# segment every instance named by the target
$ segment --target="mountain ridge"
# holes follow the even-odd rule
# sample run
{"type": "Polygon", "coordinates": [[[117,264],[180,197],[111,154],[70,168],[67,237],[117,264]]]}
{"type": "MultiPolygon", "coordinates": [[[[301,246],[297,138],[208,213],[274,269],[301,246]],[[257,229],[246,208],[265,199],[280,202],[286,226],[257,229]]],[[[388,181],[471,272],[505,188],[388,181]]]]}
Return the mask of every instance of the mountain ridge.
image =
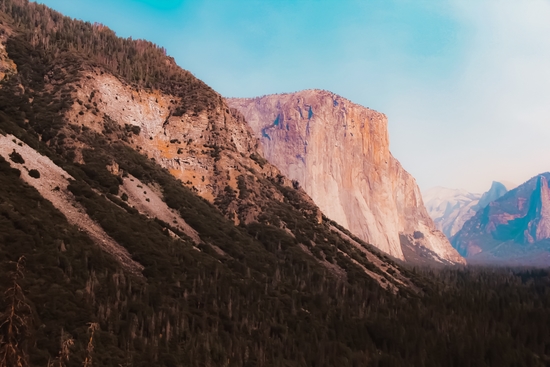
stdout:
{"type": "Polygon", "coordinates": [[[509,191],[498,199],[492,202],[465,223],[462,229],[453,239],[453,246],[471,261],[477,263],[483,262],[500,264],[546,266],[550,261],[548,242],[550,235],[548,229],[548,212],[547,208],[550,200],[548,194],[548,180],[550,173],[546,172],[535,176],[519,186],[509,191]]]}
{"type": "Polygon", "coordinates": [[[482,194],[471,193],[462,189],[452,189],[441,187],[437,187],[429,189],[423,192],[423,197],[426,202],[426,207],[430,216],[432,217],[437,226],[447,237],[452,242],[453,236],[462,228],[466,221],[473,217],[477,211],[483,209],[491,202],[501,197],[508,191],[517,186],[513,184],[493,181],[489,190],[482,194]]]}
{"type": "MultiPolygon", "coordinates": [[[[339,365],[337,353],[330,356],[313,345],[299,350],[285,347],[299,344],[302,327],[325,334],[319,327],[320,308],[297,300],[303,297],[328,306],[334,300],[357,316],[366,304],[354,306],[346,299],[373,292],[383,297],[420,292],[408,270],[366,243],[351,237],[323,216],[308,196],[265,160],[243,117],[229,110],[222,97],[188,72],[172,69],[170,59],[153,72],[140,71],[140,67],[154,67],[153,61],[165,54],[150,43],[118,39],[107,29],[65,18],[41,5],[21,0],[2,0],[0,4],[14,19],[1,18],[2,26],[12,30],[4,40],[5,66],[16,65],[12,73],[5,73],[0,89],[0,132],[5,150],[0,155],[3,185],[0,190],[0,257],[3,274],[8,274],[12,263],[25,256],[25,301],[36,310],[33,322],[46,327],[29,330],[39,345],[25,350],[32,365],[47,365],[67,333],[74,339],[73,365],[86,358],[87,322],[97,324],[104,344],[96,344],[95,358],[107,365],[130,364],[138,366],[219,364],[229,354],[238,364],[267,365],[265,354],[280,354],[279,360],[328,359],[339,365]],[[122,55],[107,55],[101,45],[118,48],[123,56],[136,52],[138,56],[119,67],[107,65],[122,55]],[[108,248],[121,249],[133,266],[126,267],[108,248]],[[217,357],[206,352],[207,339],[216,344],[221,356],[217,357]],[[61,172],[53,182],[49,170],[61,172]],[[271,335],[281,335],[281,341],[273,343],[271,335]],[[127,78],[134,69],[139,78],[127,78]],[[44,156],[49,165],[36,163],[44,156]]],[[[2,290],[8,289],[7,276],[1,280],[2,290]]]]}

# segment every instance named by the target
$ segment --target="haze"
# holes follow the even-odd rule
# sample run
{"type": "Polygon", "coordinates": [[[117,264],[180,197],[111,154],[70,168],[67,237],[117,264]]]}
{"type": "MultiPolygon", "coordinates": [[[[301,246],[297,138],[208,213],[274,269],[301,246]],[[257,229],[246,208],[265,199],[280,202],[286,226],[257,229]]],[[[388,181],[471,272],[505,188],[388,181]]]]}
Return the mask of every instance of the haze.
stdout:
{"type": "Polygon", "coordinates": [[[417,180],[422,189],[437,186],[461,188],[476,192],[486,191],[493,180],[504,180],[519,184],[539,173],[550,170],[550,27],[550,2],[545,0],[470,1],[464,0],[411,1],[405,0],[347,1],[230,1],[78,0],[46,0],[41,2],[67,15],[92,22],[101,22],[113,29],[119,36],[148,39],[167,49],[181,67],[189,70],[223,95],[229,97],[249,97],[314,88],[330,90],[355,102],[388,114],[391,151],[417,180]]]}

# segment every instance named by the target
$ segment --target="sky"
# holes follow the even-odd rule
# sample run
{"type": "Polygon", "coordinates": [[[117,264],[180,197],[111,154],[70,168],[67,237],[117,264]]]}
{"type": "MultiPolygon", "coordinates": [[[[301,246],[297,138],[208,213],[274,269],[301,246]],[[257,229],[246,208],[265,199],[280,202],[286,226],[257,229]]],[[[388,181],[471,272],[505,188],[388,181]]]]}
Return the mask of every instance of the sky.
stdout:
{"type": "Polygon", "coordinates": [[[143,38],[165,47],[181,67],[188,70],[226,97],[250,97],[315,88],[329,90],[354,102],[387,114],[391,152],[416,179],[422,190],[438,186],[481,192],[487,191],[493,181],[506,181],[520,184],[539,173],[550,171],[550,0],[200,0],[41,0],[40,2],[74,18],[105,24],[122,37],[143,38]]]}

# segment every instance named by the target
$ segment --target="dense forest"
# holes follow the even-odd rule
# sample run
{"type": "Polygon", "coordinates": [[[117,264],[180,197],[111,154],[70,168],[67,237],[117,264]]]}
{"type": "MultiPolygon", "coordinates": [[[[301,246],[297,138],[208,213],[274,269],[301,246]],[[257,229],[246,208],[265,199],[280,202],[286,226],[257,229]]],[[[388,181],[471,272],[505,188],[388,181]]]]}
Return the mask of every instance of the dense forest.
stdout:
{"type": "MultiPolygon", "coordinates": [[[[110,142],[105,136],[78,126],[68,127],[84,146],[83,163],[73,162],[72,150],[65,145],[67,127],[62,114],[72,103],[72,84],[83,70],[93,66],[118,77],[138,88],[157,88],[182,98],[181,110],[197,113],[223,103],[222,98],[190,73],[179,68],[164,50],[146,41],[119,38],[106,27],[73,20],[40,5],[21,0],[0,0],[0,22],[12,32],[7,36],[6,51],[18,70],[0,83],[0,134],[10,134],[44,154],[75,178],[68,187],[87,213],[145,268],[140,276],[127,271],[22,179],[21,172],[0,156],[0,341],[0,366],[420,366],[544,366],[550,364],[550,270],[458,267],[433,269],[414,267],[397,262],[347,233],[389,267],[397,269],[410,283],[386,290],[356,264],[385,276],[356,249],[330,228],[338,225],[325,218],[321,224],[307,214],[309,208],[294,188],[285,186],[271,177],[265,183],[282,194],[285,200],[271,203],[258,222],[236,225],[219,210],[237,194],[229,189],[214,205],[201,198],[156,163],[129,147],[123,140],[110,142]],[[165,202],[196,230],[204,241],[197,246],[170,224],[142,215],[119,197],[120,178],[105,168],[114,158],[122,171],[161,188],[165,202]],[[346,277],[336,276],[316,260],[320,253],[326,261],[344,268],[346,277]],[[312,256],[300,249],[300,244],[316,241],[312,256]],[[278,227],[278,222],[295,223],[290,233],[278,227]]],[[[114,125],[112,134],[140,134],[114,125]]],[[[22,158],[12,153],[12,162],[22,158]]]]}

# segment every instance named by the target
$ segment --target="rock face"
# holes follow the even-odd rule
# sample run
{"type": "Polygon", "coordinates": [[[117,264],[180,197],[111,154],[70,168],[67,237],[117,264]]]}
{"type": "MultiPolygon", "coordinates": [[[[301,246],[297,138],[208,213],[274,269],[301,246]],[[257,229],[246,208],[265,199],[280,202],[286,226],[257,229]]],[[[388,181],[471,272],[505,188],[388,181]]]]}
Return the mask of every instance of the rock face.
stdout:
{"type": "Polygon", "coordinates": [[[531,197],[529,211],[525,219],[526,223],[526,228],[524,232],[524,242],[530,244],[547,239],[550,239],[550,189],[548,185],[548,179],[544,176],[539,176],[538,179],[536,188],[531,197]]]}
{"type": "Polygon", "coordinates": [[[363,107],[330,92],[317,90],[308,90],[297,93],[267,96],[253,99],[228,99],[228,104],[242,113],[261,142],[266,158],[286,175],[300,184],[326,215],[347,228],[356,235],[395,257],[404,259],[400,235],[404,236],[417,246],[425,247],[442,261],[460,262],[464,261],[451,246],[443,234],[437,230],[425,209],[419,189],[413,177],[405,171],[389,151],[389,141],[386,116],[373,110],[363,107]]]}
{"type": "Polygon", "coordinates": [[[475,210],[483,209],[490,203],[498,199],[508,192],[512,188],[516,187],[509,184],[493,181],[491,188],[487,192],[483,194],[479,201],[475,210]]]}
{"type": "Polygon", "coordinates": [[[531,179],[515,189],[508,192],[503,196],[476,213],[453,238],[453,246],[472,263],[501,263],[515,265],[538,265],[547,266],[550,262],[550,189],[548,183],[550,173],[545,173],[531,179]]]}
{"type": "MultiPolygon", "coordinates": [[[[81,72],[82,76],[74,86],[74,102],[64,115],[69,126],[79,126],[103,136],[108,136],[109,141],[121,140],[167,169],[186,186],[211,203],[222,201],[227,203],[221,210],[237,224],[254,222],[262,212],[267,198],[282,201],[284,197],[278,192],[261,184],[262,179],[277,177],[281,185],[292,186],[291,181],[282,176],[277,168],[267,163],[263,164],[258,140],[241,115],[229,109],[222,97],[218,95],[217,106],[211,110],[198,113],[189,112],[181,114],[176,112],[181,102],[178,97],[156,90],[137,89],[114,76],[95,68],[89,68],[81,72]],[[223,200],[230,189],[239,194],[238,200],[223,200]],[[126,136],[120,135],[120,129],[136,132],[126,136]],[[86,101],[83,105],[77,101],[86,101]]],[[[68,137],[75,134],[67,128],[65,144],[74,150],[77,162],[84,163],[82,152],[87,146],[68,137]]],[[[311,208],[320,222],[322,213],[300,189],[303,200],[311,203],[311,208]]]]}
{"type": "Polygon", "coordinates": [[[427,211],[434,221],[438,229],[441,230],[450,240],[462,228],[465,222],[474,216],[477,211],[484,208],[491,202],[501,197],[511,189],[515,187],[513,184],[494,181],[490,189],[482,195],[469,192],[465,190],[437,187],[430,189],[423,193],[423,196],[427,211]]]}
{"type": "Polygon", "coordinates": [[[443,187],[436,187],[423,192],[423,197],[428,213],[433,219],[437,228],[443,232],[449,239],[462,228],[463,224],[475,214],[477,205],[481,196],[480,194],[472,193],[465,190],[445,188],[443,187]]]}

